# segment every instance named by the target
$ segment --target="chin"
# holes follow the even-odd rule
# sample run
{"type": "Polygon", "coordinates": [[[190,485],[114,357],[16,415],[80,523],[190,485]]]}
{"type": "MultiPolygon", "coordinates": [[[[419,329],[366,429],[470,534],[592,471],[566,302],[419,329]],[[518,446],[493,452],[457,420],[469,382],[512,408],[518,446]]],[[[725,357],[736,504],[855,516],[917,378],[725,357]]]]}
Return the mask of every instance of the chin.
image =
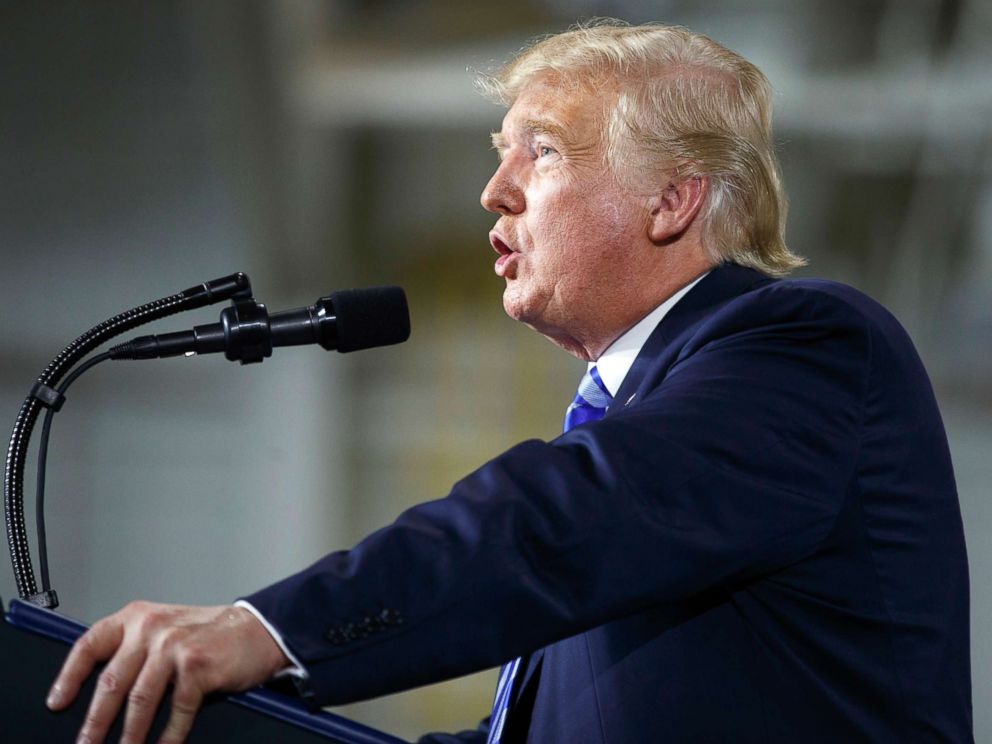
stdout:
{"type": "Polygon", "coordinates": [[[549,308],[547,302],[542,302],[533,296],[518,292],[509,287],[504,291],[503,300],[504,311],[510,318],[523,324],[543,335],[550,336],[556,335],[557,324],[551,321],[549,317],[549,308]]]}
{"type": "Polygon", "coordinates": [[[538,314],[535,309],[533,299],[528,297],[510,285],[504,291],[502,300],[505,313],[511,318],[519,322],[532,325],[537,318],[538,314]]]}
{"type": "Polygon", "coordinates": [[[569,353],[584,361],[592,360],[584,346],[566,330],[570,325],[563,322],[554,322],[549,316],[549,308],[547,302],[537,302],[534,297],[518,292],[508,286],[504,292],[503,299],[504,310],[509,317],[529,327],[569,353]]]}

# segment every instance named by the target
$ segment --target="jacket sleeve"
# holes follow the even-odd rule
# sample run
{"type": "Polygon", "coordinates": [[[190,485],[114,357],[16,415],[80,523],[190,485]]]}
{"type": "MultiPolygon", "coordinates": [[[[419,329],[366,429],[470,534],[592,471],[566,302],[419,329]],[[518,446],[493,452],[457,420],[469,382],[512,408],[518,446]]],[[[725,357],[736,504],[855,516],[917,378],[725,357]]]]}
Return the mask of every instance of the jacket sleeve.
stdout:
{"type": "Polygon", "coordinates": [[[311,567],[247,598],[274,624],[309,671],[312,693],[323,704],[337,704],[393,692],[490,667],[568,636],[642,610],[680,601],[706,590],[746,582],[805,558],[828,536],[851,483],[871,362],[870,335],[860,314],[829,294],[780,288],[762,302],[734,301],[710,318],[683,344],[675,361],[628,406],[551,442],[527,441],[502,454],[457,483],[446,498],[416,506],[351,549],[327,555],[311,567]]]}

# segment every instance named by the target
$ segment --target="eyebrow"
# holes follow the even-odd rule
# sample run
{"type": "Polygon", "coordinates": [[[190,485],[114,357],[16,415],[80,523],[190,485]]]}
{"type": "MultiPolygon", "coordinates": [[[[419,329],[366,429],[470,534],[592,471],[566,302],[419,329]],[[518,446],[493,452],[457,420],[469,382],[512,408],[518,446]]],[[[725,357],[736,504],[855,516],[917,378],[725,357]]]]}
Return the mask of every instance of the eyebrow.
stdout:
{"type": "Polygon", "coordinates": [[[553,122],[546,120],[525,120],[521,125],[521,129],[525,132],[531,135],[536,135],[545,134],[550,136],[563,143],[568,142],[569,139],[565,128],[553,122]]]}
{"type": "MultiPolygon", "coordinates": [[[[548,135],[566,145],[569,141],[566,128],[547,120],[532,119],[523,121],[519,126],[520,131],[531,137],[539,135],[548,135]]],[[[501,132],[491,132],[492,147],[502,154],[509,146],[506,136],[501,132]]]]}

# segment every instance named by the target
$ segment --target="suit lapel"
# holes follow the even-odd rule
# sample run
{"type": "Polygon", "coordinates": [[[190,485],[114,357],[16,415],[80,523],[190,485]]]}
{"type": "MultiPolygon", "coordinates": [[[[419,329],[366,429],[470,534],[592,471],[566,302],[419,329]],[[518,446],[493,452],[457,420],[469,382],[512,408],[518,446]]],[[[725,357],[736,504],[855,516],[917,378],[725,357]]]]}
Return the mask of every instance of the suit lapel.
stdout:
{"type": "Polygon", "coordinates": [[[714,269],[680,300],[668,313],[654,330],[642,348],[621,385],[607,414],[613,414],[629,405],[633,405],[657,380],[664,377],[683,345],[677,342],[690,330],[697,326],[719,306],[751,289],[774,280],[754,270],[733,264],[722,264],[714,269]]]}

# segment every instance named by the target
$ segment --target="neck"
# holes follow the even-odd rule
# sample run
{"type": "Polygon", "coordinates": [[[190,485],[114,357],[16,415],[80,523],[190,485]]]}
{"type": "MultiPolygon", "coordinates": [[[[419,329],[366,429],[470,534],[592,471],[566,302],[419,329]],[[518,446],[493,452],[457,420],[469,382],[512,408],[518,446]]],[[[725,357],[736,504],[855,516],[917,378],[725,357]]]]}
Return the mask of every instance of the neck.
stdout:
{"type": "Polygon", "coordinates": [[[595,361],[621,336],[649,313],[684,287],[715,266],[714,262],[699,255],[698,260],[680,262],[668,271],[660,271],[653,281],[638,282],[633,286],[605,295],[597,306],[598,312],[596,318],[589,318],[572,332],[562,329],[536,329],[552,342],[574,356],[584,361],[595,361]]]}

